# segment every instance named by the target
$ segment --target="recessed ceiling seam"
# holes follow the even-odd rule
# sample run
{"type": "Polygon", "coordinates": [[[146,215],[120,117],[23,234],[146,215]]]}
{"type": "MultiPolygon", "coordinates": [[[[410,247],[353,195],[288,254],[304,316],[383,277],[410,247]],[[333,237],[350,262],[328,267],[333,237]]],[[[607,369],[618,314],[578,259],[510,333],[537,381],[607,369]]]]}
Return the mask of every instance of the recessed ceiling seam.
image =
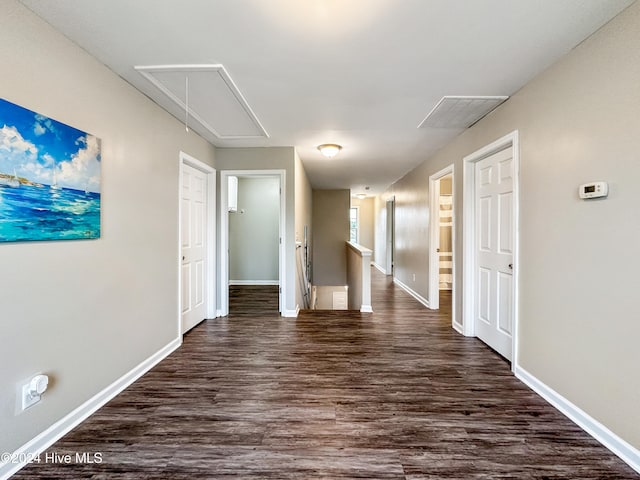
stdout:
{"type": "MultiPolygon", "coordinates": [[[[167,65],[137,66],[133,68],[178,106],[218,139],[225,140],[257,138],[270,138],[268,133],[222,64],[189,64],[185,65],[167,65]],[[224,95],[230,94],[236,103],[246,115],[247,120],[258,130],[260,134],[223,134],[209,122],[205,120],[197,108],[192,105],[187,106],[171,88],[161,79],[156,76],[157,73],[183,73],[187,79],[190,72],[213,72],[223,81],[228,91],[221,94],[224,95]]],[[[206,112],[210,115],[216,112],[206,112]]],[[[226,121],[222,117],[219,121],[226,121]]],[[[213,88],[211,94],[214,95],[213,88]]]]}

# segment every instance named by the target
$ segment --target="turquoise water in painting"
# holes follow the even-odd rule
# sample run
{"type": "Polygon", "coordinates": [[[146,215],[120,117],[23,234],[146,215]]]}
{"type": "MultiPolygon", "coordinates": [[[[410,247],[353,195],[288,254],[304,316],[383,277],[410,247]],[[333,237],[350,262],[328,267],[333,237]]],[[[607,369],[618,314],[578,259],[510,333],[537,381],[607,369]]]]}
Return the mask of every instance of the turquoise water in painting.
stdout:
{"type": "Polygon", "coordinates": [[[100,194],[64,188],[55,189],[48,186],[33,186],[24,184],[17,187],[0,186],[0,242],[32,241],[83,239],[100,238],[100,194]]]}

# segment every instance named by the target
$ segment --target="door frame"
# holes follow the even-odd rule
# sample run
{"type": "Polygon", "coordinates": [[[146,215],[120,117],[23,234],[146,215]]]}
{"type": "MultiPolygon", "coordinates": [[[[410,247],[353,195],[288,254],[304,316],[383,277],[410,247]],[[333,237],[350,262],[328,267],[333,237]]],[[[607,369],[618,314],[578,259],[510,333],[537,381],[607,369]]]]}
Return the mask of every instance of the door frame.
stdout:
{"type": "Polygon", "coordinates": [[[182,263],[181,259],[182,253],[182,198],[183,176],[183,166],[187,165],[198,170],[207,176],[207,230],[205,239],[206,243],[206,280],[207,284],[205,288],[206,296],[206,318],[216,318],[216,223],[215,219],[216,205],[216,169],[180,150],[179,157],[178,206],[178,321],[178,337],[182,336],[182,263]]]}
{"type": "Polygon", "coordinates": [[[452,327],[462,333],[462,325],[457,322],[455,312],[456,286],[456,234],[456,217],[455,186],[455,169],[453,163],[437,172],[429,177],[429,186],[431,211],[429,223],[430,235],[429,260],[429,307],[432,309],[439,309],[439,265],[440,261],[438,249],[440,236],[440,180],[450,174],[452,178],[452,244],[452,327]]]}
{"type": "Polygon", "coordinates": [[[220,239],[220,299],[219,316],[225,316],[229,315],[229,254],[228,250],[229,240],[228,184],[228,177],[235,176],[240,178],[263,177],[278,177],[280,184],[280,207],[279,230],[280,239],[279,250],[279,312],[283,317],[286,310],[286,255],[286,238],[285,234],[286,222],[286,194],[285,189],[286,171],[282,168],[272,170],[222,170],[220,177],[220,222],[221,226],[220,239]]]}
{"type": "Polygon", "coordinates": [[[387,199],[385,204],[386,214],[386,231],[385,244],[386,252],[385,267],[386,275],[394,275],[394,264],[395,236],[395,196],[392,196],[387,199]]]}
{"type": "Polygon", "coordinates": [[[513,298],[512,371],[518,363],[519,287],[519,179],[520,166],[519,131],[515,130],[508,134],[463,158],[463,193],[464,197],[463,226],[463,252],[465,260],[463,264],[463,316],[462,320],[463,332],[464,336],[476,336],[474,318],[475,284],[475,271],[477,263],[477,257],[475,249],[476,229],[476,202],[475,163],[500,151],[510,148],[513,156],[513,191],[514,201],[513,232],[514,245],[513,260],[513,298]]]}
{"type": "MultiPolygon", "coordinates": [[[[360,244],[360,239],[361,241],[360,234],[360,205],[355,205],[355,206],[351,204],[350,206],[350,210],[355,208],[356,212],[356,232],[357,242],[354,243],[360,244]]],[[[350,226],[351,228],[351,223],[350,226]]]]}

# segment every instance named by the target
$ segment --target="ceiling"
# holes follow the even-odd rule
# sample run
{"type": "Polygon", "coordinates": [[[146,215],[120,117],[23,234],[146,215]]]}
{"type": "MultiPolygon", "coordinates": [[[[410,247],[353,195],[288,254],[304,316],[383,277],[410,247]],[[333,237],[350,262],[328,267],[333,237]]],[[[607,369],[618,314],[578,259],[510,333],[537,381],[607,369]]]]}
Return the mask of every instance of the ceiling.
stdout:
{"type": "MultiPolygon", "coordinates": [[[[267,135],[225,135],[217,137],[193,120],[192,128],[219,147],[274,146],[296,146],[314,188],[351,188],[353,192],[379,193],[461,132],[460,128],[416,128],[444,96],[509,96],[630,4],[632,0],[175,0],[20,0],[28,7],[143,93],[185,122],[184,111],[134,67],[166,65],[221,65],[258,121],[248,122],[237,109],[237,123],[245,122],[247,131],[264,129],[267,135]],[[325,142],[342,144],[342,152],[330,161],[321,156],[315,147],[325,142]]],[[[206,77],[193,78],[194,94],[188,107],[210,119],[217,114],[215,101],[206,101],[206,89],[196,92],[195,85],[207,85],[206,77]]],[[[178,86],[182,81],[163,74],[178,86]]],[[[210,84],[221,83],[219,75],[210,84]]]]}

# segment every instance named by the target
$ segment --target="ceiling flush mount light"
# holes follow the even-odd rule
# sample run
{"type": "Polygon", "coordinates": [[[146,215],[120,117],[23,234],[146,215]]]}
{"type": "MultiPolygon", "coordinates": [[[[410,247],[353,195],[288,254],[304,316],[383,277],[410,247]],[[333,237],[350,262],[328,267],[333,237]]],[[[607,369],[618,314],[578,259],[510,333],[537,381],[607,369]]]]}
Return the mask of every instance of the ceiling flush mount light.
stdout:
{"type": "Polygon", "coordinates": [[[328,158],[332,158],[336,156],[340,151],[343,147],[337,144],[322,144],[317,147],[319,151],[320,151],[322,155],[328,158]]]}
{"type": "Polygon", "coordinates": [[[361,194],[357,194],[356,197],[361,200],[366,198],[366,194],[359,193],[361,194]]]}

